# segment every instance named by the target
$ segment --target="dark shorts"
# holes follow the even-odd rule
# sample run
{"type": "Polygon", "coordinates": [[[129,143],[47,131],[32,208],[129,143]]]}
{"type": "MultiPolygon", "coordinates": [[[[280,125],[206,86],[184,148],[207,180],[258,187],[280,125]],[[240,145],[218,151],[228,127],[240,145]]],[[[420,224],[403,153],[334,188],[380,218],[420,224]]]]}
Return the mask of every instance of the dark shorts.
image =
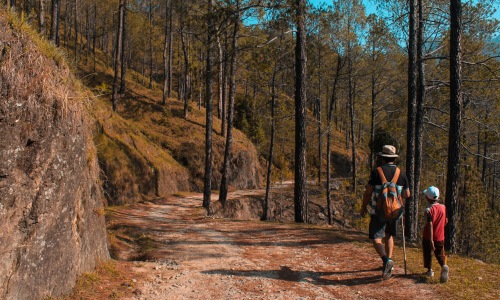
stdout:
{"type": "Polygon", "coordinates": [[[376,239],[383,238],[387,235],[394,236],[396,236],[397,232],[397,222],[399,221],[393,221],[385,223],[379,221],[378,217],[376,216],[371,216],[371,219],[369,225],[369,238],[372,239],[376,239]]]}

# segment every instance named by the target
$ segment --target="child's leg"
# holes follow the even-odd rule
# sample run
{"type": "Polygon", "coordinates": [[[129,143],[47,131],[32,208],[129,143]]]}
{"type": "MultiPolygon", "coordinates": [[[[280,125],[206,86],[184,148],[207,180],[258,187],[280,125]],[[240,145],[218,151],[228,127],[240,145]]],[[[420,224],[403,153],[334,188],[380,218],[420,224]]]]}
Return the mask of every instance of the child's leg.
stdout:
{"type": "Polygon", "coordinates": [[[428,269],[431,269],[432,265],[432,249],[431,242],[428,240],[423,239],[422,241],[423,255],[424,263],[424,267],[428,269]]]}
{"type": "Polygon", "coordinates": [[[444,248],[444,241],[434,241],[435,250],[434,251],[435,256],[441,266],[446,265],[447,263],[447,259],[446,254],[444,248]]]}

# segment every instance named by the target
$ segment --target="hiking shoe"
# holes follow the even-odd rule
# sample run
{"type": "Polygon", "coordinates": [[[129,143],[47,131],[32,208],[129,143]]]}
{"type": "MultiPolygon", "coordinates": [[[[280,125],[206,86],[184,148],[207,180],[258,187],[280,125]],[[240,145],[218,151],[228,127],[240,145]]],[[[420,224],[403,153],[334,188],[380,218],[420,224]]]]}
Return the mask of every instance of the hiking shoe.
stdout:
{"type": "Polygon", "coordinates": [[[447,265],[443,265],[441,271],[440,282],[442,283],[446,283],[448,281],[449,267],[447,265]]]}
{"type": "Polygon", "coordinates": [[[393,260],[389,258],[385,264],[383,271],[383,280],[385,280],[389,279],[392,275],[394,264],[395,264],[393,260]]]}
{"type": "Polygon", "coordinates": [[[434,272],[431,268],[430,270],[428,270],[425,274],[426,277],[432,278],[434,276],[434,272]]]}

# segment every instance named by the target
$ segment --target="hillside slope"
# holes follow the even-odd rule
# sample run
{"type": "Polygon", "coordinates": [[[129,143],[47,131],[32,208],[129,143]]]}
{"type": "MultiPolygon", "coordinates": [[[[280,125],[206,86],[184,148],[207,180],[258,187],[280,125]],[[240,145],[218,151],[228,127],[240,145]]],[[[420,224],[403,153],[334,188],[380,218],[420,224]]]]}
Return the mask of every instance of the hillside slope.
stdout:
{"type": "Polygon", "coordinates": [[[84,104],[87,98],[67,66],[62,54],[25,26],[18,23],[15,19],[0,10],[0,215],[0,299],[38,299],[67,292],[74,286],[77,274],[94,269],[97,261],[109,259],[103,212],[103,199],[99,179],[99,168],[84,104]]]}
{"type": "MultiPolygon", "coordinates": [[[[79,67],[84,83],[98,96],[93,104],[95,116],[99,127],[95,140],[98,150],[100,166],[104,172],[103,180],[106,196],[110,204],[132,203],[143,200],[171,194],[180,191],[201,191],[203,187],[205,148],[205,110],[191,103],[188,119],[183,118],[183,104],[175,99],[169,98],[166,107],[161,105],[161,90],[157,89],[149,90],[136,81],[138,75],[129,70],[130,75],[127,81],[127,92],[119,99],[118,112],[112,113],[110,99],[112,76],[111,70],[101,61],[93,72],[90,62],[86,64],[82,63],[79,67]]],[[[230,158],[229,183],[233,188],[239,189],[256,188],[262,184],[262,173],[256,149],[249,139],[240,131],[234,130],[234,141],[230,158]]],[[[213,166],[212,187],[217,190],[220,184],[225,140],[220,134],[220,120],[214,117],[213,152],[213,166]]]]}

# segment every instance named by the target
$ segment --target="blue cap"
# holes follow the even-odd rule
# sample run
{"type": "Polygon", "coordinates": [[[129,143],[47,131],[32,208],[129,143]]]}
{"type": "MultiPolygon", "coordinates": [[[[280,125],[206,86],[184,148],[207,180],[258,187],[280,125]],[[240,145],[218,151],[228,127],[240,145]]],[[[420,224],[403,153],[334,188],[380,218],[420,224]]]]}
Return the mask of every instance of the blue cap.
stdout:
{"type": "Polygon", "coordinates": [[[426,195],[427,198],[434,200],[438,200],[439,196],[439,189],[437,187],[431,186],[422,192],[426,195]]]}

